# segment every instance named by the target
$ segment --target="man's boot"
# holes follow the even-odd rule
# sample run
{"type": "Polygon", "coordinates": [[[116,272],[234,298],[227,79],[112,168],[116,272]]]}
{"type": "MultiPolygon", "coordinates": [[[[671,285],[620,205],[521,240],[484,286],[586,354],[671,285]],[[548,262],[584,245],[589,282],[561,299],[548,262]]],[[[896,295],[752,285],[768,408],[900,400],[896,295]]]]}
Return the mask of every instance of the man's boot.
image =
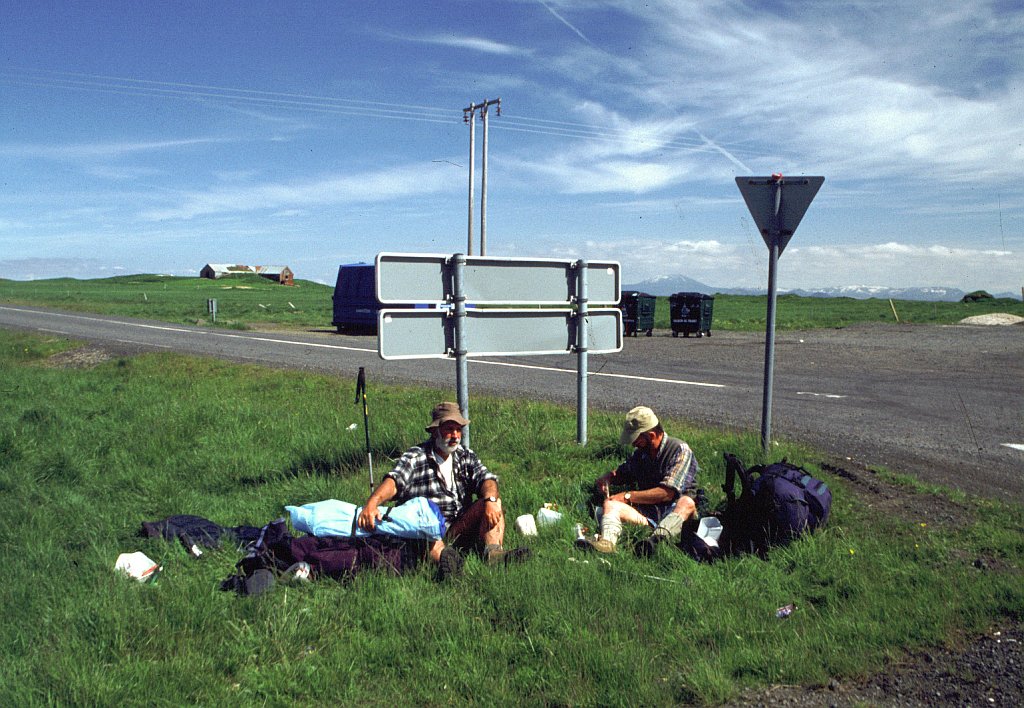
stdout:
{"type": "Polygon", "coordinates": [[[639,543],[634,549],[636,554],[641,557],[650,557],[654,555],[657,543],[668,540],[678,542],[684,521],[681,516],[673,512],[666,515],[658,524],[651,536],[639,543]]]}

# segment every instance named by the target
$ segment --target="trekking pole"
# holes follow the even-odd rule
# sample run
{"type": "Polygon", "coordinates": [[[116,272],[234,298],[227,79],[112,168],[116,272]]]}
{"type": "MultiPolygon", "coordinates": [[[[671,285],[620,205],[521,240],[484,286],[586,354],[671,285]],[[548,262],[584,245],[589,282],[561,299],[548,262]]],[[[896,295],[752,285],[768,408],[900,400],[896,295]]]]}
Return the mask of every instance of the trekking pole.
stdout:
{"type": "Polygon", "coordinates": [[[360,367],[358,372],[355,403],[359,402],[361,395],[363,407],[364,428],[365,436],[365,445],[368,459],[369,469],[369,484],[371,495],[374,489],[374,484],[372,454],[370,443],[369,422],[368,408],[366,388],[366,380],[364,368],[360,367]]]}

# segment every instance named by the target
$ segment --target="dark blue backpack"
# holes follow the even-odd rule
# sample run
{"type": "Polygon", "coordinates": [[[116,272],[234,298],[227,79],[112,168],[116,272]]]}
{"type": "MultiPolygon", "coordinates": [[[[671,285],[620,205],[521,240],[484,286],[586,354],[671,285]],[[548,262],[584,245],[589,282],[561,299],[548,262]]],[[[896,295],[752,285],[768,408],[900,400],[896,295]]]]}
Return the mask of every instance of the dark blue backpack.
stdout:
{"type": "Polygon", "coordinates": [[[832,498],[831,491],[825,483],[785,460],[748,469],[733,455],[726,453],[726,483],[723,488],[727,495],[726,509],[721,514],[727,551],[765,553],[769,547],[787,544],[805,532],[812,532],[826,524],[830,513],[832,498]],[[735,494],[735,477],[741,480],[741,491],[738,498],[735,494]]]}

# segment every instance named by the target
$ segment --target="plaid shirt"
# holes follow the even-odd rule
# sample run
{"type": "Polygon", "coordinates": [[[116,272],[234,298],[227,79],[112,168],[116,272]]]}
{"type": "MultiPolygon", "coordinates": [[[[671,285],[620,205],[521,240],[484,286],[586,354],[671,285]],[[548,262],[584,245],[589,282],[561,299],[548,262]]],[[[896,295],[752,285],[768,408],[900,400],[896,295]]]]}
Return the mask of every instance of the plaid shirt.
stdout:
{"type": "Polygon", "coordinates": [[[611,481],[615,484],[633,484],[637,490],[646,490],[660,485],[676,491],[678,495],[693,496],[696,490],[696,476],[699,469],[697,461],[691,449],[686,443],[666,435],[663,440],[656,456],[652,459],[647,450],[638,449],[624,462],[617,467],[611,481]]]}
{"type": "Polygon", "coordinates": [[[447,522],[451,523],[472,500],[471,495],[480,491],[481,484],[488,479],[497,482],[498,478],[485,467],[475,453],[460,446],[452,454],[452,470],[455,490],[445,488],[433,452],[433,440],[428,440],[404,453],[388,475],[394,482],[398,491],[393,501],[398,504],[418,496],[425,497],[438,505],[447,522]]]}

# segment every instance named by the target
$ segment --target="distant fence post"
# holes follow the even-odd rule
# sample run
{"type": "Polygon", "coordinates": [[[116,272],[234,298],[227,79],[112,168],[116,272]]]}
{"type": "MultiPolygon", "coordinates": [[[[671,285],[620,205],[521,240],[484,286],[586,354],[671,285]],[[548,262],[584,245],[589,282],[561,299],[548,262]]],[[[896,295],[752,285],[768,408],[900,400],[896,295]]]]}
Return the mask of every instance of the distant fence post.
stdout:
{"type": "Polygon", "coordinates": [[[210,313],[213,322],[216,322],[217,308],[217,299],[211,298],[207,300],[208,313],[210,313]]]}

